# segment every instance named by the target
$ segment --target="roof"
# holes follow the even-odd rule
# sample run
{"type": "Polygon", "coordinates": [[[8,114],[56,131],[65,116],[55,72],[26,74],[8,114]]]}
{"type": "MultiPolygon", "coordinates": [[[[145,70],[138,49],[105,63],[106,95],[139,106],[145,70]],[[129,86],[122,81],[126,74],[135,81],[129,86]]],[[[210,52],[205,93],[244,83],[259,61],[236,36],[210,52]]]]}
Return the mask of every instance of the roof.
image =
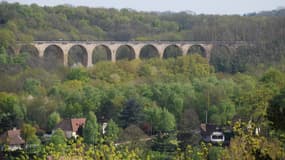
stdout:
{"type": "Polygon", "coordinates": [[[63,130],[64,131],[70,131],[77,132],[79,127],[82,126],[84,126],[86,121],[86,118],[74,118],[70,119],[63,119],[56,127],[56,129],[59,128],[63,130]]]}
{"type": "Polygon", "coordinates": [[[72,129],[74,132],[78,132],[77,131],[80,126],[84,126],[86,121],[86,118],[78,118],[74,119],[71,119],[72,129]]]}
{"type": "Polygon", "coordinates": [[[9,145],[20,145],[25,143],[25,141],[21,138],[20,134],[21,136],[21,133],[19,129],[12,129],[14,130],[9,130],[4,133],[0,136],[0,140],[1,142],[6,144],[9,145]]]}

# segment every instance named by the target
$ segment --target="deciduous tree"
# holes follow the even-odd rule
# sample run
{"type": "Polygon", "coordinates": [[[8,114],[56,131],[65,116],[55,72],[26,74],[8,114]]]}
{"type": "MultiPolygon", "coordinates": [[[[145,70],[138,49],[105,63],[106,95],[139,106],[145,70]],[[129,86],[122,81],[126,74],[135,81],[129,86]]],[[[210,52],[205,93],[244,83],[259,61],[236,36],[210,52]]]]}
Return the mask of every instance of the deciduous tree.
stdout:
{"type": "Polygon", "coordinates": [[[99,134],[100,136],[99,127],[100,129],[98,122],[97,124],[97,119],[94,113],[90,111],[86,120],[86,122],[83,130],[83,134],[84,140],[86,143],[94,145],[95,144],[99,141],[99,134]]]}

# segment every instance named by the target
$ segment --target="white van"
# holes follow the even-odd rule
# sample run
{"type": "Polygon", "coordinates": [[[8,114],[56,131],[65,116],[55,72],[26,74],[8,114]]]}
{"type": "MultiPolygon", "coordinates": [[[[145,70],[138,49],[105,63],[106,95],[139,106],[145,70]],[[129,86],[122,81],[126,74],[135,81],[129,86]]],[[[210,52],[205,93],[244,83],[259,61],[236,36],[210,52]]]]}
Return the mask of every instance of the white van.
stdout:
{"type": "Polygon", "coordinates": [[[214,132],[210,135],[210,141],[213,143],[217,143],[224,142],[225,141],[225,137],[223,133],[223,132],[216,131],[214,132]]]}

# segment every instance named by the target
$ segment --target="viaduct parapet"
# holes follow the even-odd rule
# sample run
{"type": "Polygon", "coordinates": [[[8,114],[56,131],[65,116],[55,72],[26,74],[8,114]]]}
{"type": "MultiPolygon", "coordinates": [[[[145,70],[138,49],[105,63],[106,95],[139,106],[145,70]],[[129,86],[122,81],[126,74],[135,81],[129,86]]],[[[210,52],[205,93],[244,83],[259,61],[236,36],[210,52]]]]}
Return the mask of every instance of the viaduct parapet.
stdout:
{"type": "Polygon", "coordinates": [[[60,51],[61,57],[63,57],[63,63],[66,67],[68,64],[68,55],[71,48],[75,46],[79,46],[85,53],[87,58],[83,64],[88,67],[93,65],[92,59],[93,51],[97,48],[95,47],[101,46],[105,48],[110,55],[110,60],[114,63],[117,59],[117,52],[120,47],[125,46],[131,50],[134,55],[134,59],[141,59],[141,52],[144,47],[149,46],[155,49],[158,55],[157,57],[162,58],[164,57],[165,51],[168,47],[173,46],[178,48],[181,52],[183,56],[187,55],[188,51],[194,46],[200,47],[205,53],[205,57],[210,60],[211,52],[214,46],[223,46],[227,48],[230,52],[234,52],[235,49],[240,46],[248,45],[248,43],[243,41],[34,41],[30,43],[26,43],[18,42],[17,44],[17,48],[14,49],[16,54],[19,54],[22,46],[29,45],[35,48],[39,57],[44,57],[46,51],[49,46],[57,47],[60,51]]]}

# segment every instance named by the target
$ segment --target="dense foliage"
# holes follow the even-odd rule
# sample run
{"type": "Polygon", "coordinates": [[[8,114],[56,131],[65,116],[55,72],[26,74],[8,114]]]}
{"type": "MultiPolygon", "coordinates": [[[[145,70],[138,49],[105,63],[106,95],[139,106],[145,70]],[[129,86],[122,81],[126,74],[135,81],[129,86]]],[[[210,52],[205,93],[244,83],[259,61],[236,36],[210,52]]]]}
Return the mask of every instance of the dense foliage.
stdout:
{"type": "Polygon", "coordinates": [[[46,159],[48,155],[56,159],[185,159],[259,159],[284,159],[284,108],[285,68],[284,63],[285,47],[285,19],[281,16],[230,16],[190,15],[185,12],[177,13],[152,13],[138,12],[127,9],[123,10],[80,7],[75,8],[70,6],[40,7],[34,4],[30,6],[3,2],[0,5],[0,134],[14,127],[21,128],[23,137],[29,146],[15,157],[8,152],[4,156],[9,158],[28,159],[34,155],[33,159],[46,159]],[[211,59],[206,59],[197,54],[165,59],[154,58],[146,60],[119,61],[115,63],[102,60],[89,68],[55,66],[49,70],[44,67],[32,65],[28,54],[10,55],[9,47],[13,47],[16,41],[55,40],[210,40],[245,41],[254,42],[255,45],[237,49],[235,54],[227,54],[224,48],[214,49],[211,59]],[[196,134],[200,124],[207,122],[222,125],[232,124],[236,136],[227,148],[200,143],[201,137],[196,134]],[[87,117],[86,125],[83,129],[83,139],[66,139],[63,131],[58,128],[48,140],[43,137],[44,131],[51,131],[61,119],[87,117]],[[186,134],[191,135],[185,140],[178,139],[178,134],[186,134]],[[101,132],[103,122],[108,122],[105,135],[101,132]],[[259,135],[254,135],[253,128],[262,128],[259,135]]]}
{"type": "MultiPolygon", "coordinates": [[[[14,74],[2,72],[0,90],[1,120],[2,132],[15,126],[23,128],[27,142],[31,143],[31,139],[38,144],[34,131],[27,123],[32,124],[37,130],[41,129],[49,131],[62,119],[73,117],[87,117],[87,122],[83,131],[84,143],[100,145],[104,141],[110,143],[129,144],[132,150],[136,146],[143,150],[140,156],[144,155],[147,151],[163,153],[167,152],[166,156],[175,151],[179,145],[177,138],[177,133],[188,133],[192,134],[192,140],[182,145],[196,145],[200,138],[195,136],[195,130],[199,129],[199,124],[204,122],[207,114],[208,123],[213,123],[223,125],[240,120],[245,122],[250,121],[256,123],[258,127],[263,128],[261,133],[272,138],[284,135],[282,125],[283,121],[282,101],[285,84],[283,80],[285,76],[284,72],[278,69],[270,68],[260,76],[252,76],[241,73],[230,75],[215,73],[212,67],[208,64],[207,60],[198,55],[164,59],[152,59],[145,61],[136,60],[132,61],[121,61],[117,63],[107,62],[101,62],[90,68],[68,68],[55,71],[46,71],[42,69],[35,69],[27,67],[14,74]],[[110,121],[110,126],[106,128],[107,133],[102,136],[100,124],[110,121]],[[151,144],[143,142],[153,136],[151,144]],[[148,72],[140,72],[146,68],[148,72]],[[271,118],[278,116],[278,120],[271,118]],[[276,113],[276,109],[282,111],[276,113]],[[140,145],[132,145],[139,142],[140,145]]],[[[57,145],[59,149],[67,143],[59,129],[52,137],[49,144],[57,145]]],[[[212,152],[216,153],[214,148],[212,152]]]]}

